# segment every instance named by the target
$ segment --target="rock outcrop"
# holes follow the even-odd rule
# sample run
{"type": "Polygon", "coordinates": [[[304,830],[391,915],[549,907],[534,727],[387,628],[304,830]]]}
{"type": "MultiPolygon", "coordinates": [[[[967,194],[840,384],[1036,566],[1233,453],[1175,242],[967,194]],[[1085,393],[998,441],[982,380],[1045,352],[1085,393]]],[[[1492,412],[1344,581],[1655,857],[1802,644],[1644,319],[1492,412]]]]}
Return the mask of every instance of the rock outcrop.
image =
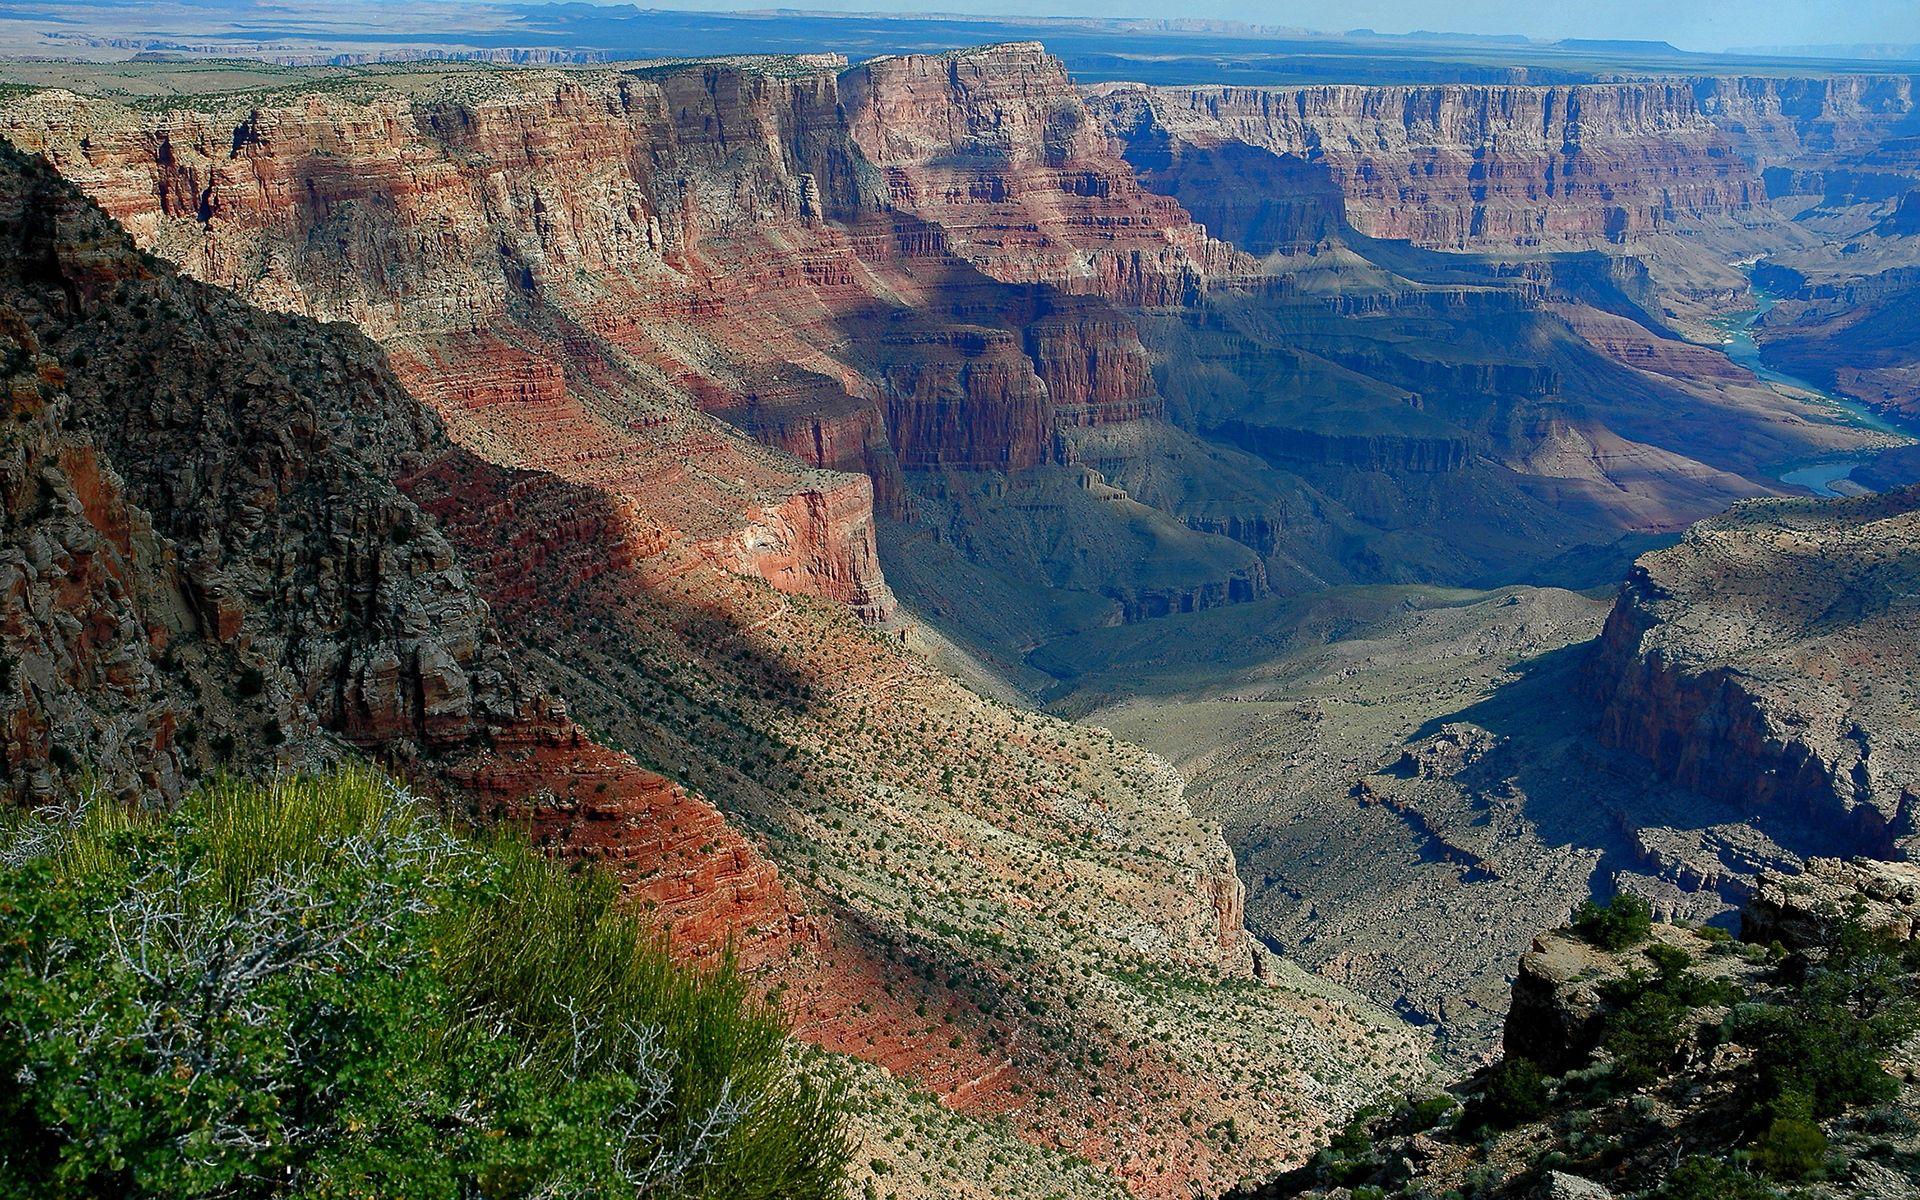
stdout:
{"type": "Polygon", "coordinates": [[[1856,920],[1865,927],[1906,942],[1920,933],[1920,866],[1906,862],[1881,862],[1872,860],[1811,859],[1800,873],[1765,871],[1758,878],[1753,895],[1740,914],[1742,939],[1764,945],[1777,941],[1789,949],[1804,949],[1828,942],[1841,921],[1856,920]]]}
{"type": "MultiPolygon", "coordinates": [[[[1600,1044],[1607,1020],[1621,1008],[1616,989],[1631,971],[1644,970],[1640,953],[1625,955],[1596,946],[1571,928],[1541,932],[1518,963],[1502,1041],[1505,1054],[1525,1058],[1554,1075],[1591,1063],[1600,1044]]],[[[1690,932],[1669,924],[1655,926],[1651,944],[1669,946],[1693,955],[1703,955],[1709,945],[1690,932]]]]}
{"type": "Polygon", "coordinates": [[[1913,833],[1914,807],[1920,788],[1911,687],[1920,621],[1920,488],[1835,502],[1780,500],[1749,502],[1694,527],[1678,546],[1639,559],[1614,605],[1591,670],[1604,741],[1647,758],[1657,770],[1684,788],[1747,807],[1808,817],[1856,851],[1885,855],[1913,833]]]}
{"type": "Polygon", "coordinates": [[[1826,1164],[1821,1188],[1837,1196],[1901,1196],[1915,1190],[1914,1134],[1907,1122],[1920,1100],[1911,1069],[1914,969],[1910,943],[1920,878],[1906,865],[1813,859],[1804,874],[1768,874],[1744,915],[1741,939],[1716,928],[1655,923],[1647,933],[1596,944],[1575,927],[1543,932],[1520,962],[1502,1061],[1457,1085],[1454,1098],[1437,1096],[1357,1120],[1313,1162],[1241,1197],[1331,1200],[1392,1188],[1410,1196],[1474,1192],[1501,1200],[1606,1200],[1611,1196],[1783,1194],[1810,1160],[1826,1164]],[[1823,1078],[1846,1079],[1810,1095],[1807,1084],[1823,1078]],[[1840,917],[1852,913],[1859,925],[1843,930],[1840,917]]]}
{"type": "Polygon", "coordinates": [[[1230,250],[1211,240],[1175,201],[1145,191],[1087,111],[1061,64],[1037,43],[1015,43],[937,56],[911,55],[873,59],[848,71],[841,82],[853,138],[886,179],[886,201],[943,228],[949,248],[998,280],[1052,283],[1071,293],[1096,295],[1134,306],[1169,305],[1193,298],[1212,273],[1242,266],[1230,250]]]}

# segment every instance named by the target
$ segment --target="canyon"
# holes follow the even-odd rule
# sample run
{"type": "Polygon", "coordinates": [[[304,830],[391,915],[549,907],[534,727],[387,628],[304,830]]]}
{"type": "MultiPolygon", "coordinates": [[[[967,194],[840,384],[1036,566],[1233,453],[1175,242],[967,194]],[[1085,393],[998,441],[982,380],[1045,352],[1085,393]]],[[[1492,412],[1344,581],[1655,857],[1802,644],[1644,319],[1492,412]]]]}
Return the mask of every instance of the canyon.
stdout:
{"type": "Polygon", "coordinates": [[[928,1160],[923,1177],[978,1196],[1064,1170],[1095,1195],[1124,1180],[1143,1195],[1228,1186],[1252,1169],[1293,1159],[1358,1102],[1425,1074],[1424,1041],[1347,993],[1250,947],[1230,851],[1185,805],[1178,776],[1153,757],[1103,735],[981,698],[936,671],[842,599],[783,592],[664,526],[629,495],[473,456],[403,387],[375,345],[347,327],[265,312],[140,253],[103,213],[43,167],[8,151],[0,211],[12,369],[5,460],[5,789],[26,804],[81,786],[157,803],[217,769],[311,769],[349,753],[371,754],[473,818],[520,827],[558,852],[603,863],[693,962],[731,953],[843,1073],[861,1058],[890,1072],[867,1077],[866,1158],[921,1153],[891,1118],[931,1096],[955,1110],[980,1158],[928,1160]]]}
{"type": "MultiPolygon", "coordinates": [[[[1028,687],[1024,651],[1060,633],[1338,582],[1471,581],[1632,533],[1668,532],[1768,487],[1770,465],[1864,443],[1821,411],[1736,376],[1696,373],[1688,345],[1632,317],[1665,293],[1617,262],[1417,254],[1370,237],[1434,232],[1373,214],[1356,172],[1378,179],[1378,164],[1301,163],[1274,129],[1232,140],[1194,169],[1248,171],[1304,225],[1253,235],[1203,207],[1204,227],[1178,203],[1197,142],[1161,96],[1099,87],[1088,100],[1037,45],[852,65],[818,57],[595,72],[377,71],[335,88],[168,111],[47,89],[12,100],[8,136],[48,158],[155,251],[266,306],[357,324],[386,348],[408,385],[489,458],[624,492],[726,566],[887,619],[896,600],[877,564],[875,522],[912,610],[1028,687]],[[1003,622],[944,603],[963,589],[998,595],[1003,622]],[[1515,536],[1497,537],[1447,517],[1499,510],[1515,536]]],[[[1610,138],[1602,184],[1668,221],[1723,221],[1764,191],[1682,89],[1559,93],[1492,90],[1396,100],[1402,142],[1499,135],[1487,114],[1529,100],[1561,114],[1563,148],[1610,138]],[[1721,180],[1698,194],[1671,190],[1676,171],[1721,180]]],[[[1580,187],[1537,205],[1516,168],[1510,208],[1564,209],[1564,241],[1607,239],[1580,187]]],[[[1308,105],[1316,146],[1386,110],[1337,90],[1308,105]]],[[[1476,245],[1529,241],[1496,220],[1476,245]]],[[[1306,98],[1266,95],[1268,113],[1306,98]]]]}
{"type": "Polygon", "coordinates": [[[364,752],[466,813],[610,867],[690,961],[731,953],[865,1097],[855,1176],[878,1195],[1214,1195],[1301,1163],[1358,1111],[1496,1052],[1518,956],[1583,897],[1633,891],[1671,920],[1727,922],[1764,875],[1826,855],[1899,856],[1912,842],[1915,499],[1912,438],[1732,362],[1718,344],[1756,279],[1784,296],[1752,329],[1768,357],[1895,420],[1915,407],[1906,323],[1920,252],[1911,78],[1674,76],[1555,84],[1081,85],[1038,43],[849,60],[833,53],[510,69],[447,62],[191,73],[176,63],[0,64],[5,305],[10,423],[0,478],[10,529],[0,564],[0,784],[30,804],[79,779],[158,804],[220,766],[287,770],[364,752]],[[1814,502],[1786,474],[1844,458],[1858,498],[1814,502]]]}

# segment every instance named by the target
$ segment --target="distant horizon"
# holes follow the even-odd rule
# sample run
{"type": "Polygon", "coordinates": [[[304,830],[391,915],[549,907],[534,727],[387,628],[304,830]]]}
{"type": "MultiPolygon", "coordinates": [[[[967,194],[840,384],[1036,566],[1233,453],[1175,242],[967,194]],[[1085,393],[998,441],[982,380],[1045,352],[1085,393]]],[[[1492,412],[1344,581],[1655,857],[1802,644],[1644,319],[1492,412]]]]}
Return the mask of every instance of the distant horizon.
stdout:
{"type": "Polygon", "coordinates": [[[627,0],[584,0],[592,7],[732,14],[792,13],[824,16],[943,17],[989,21],[1105,20],[1226,22],[1333,38],[1372,34],[1397,38],[1421,34],[1467,38],[1518,37],[1539,43],[1579,40],[1665,42],[1682,51],[1712,54],[1789,51],[1872,57],[1890,50],[1920,50],[1920,7],[1909,0],[1862,0],[1858,3],[1783,4],[1737,0],[1698,0],[1677,5],[1668,0],[1627,0],[1621,3],[1542,3],[1525,0],[1294,0],[1288,4],[1246,0],[1193,0],[1172,15],[1152,0],[1061,0],[1057,7],[1037,13],[1021,0],[906,0],[889,6],[869,0],[789,0],[768,4],[668,0],[637,4],[627,0]]]}

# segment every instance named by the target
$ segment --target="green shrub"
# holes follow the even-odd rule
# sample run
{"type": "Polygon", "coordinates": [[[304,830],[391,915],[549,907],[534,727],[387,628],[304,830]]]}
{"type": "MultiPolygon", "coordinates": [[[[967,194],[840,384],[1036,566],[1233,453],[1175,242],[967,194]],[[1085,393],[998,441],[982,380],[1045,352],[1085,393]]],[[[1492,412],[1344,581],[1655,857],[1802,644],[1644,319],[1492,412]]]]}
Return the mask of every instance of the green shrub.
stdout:
{"type": "Polygon", "coordinates": [[[1344,1159],[1362,1159],[1371,1153],[1374,1143],[1372,1126],[1383,1114],[1381,1108],[1368,1106],[1357,1111],[1340,1133],[1333,1139],[1328,1148],[1337,1156],[1344,1159]]]}
{"type": "Polygon", "coordinates": [[[1488,1071],[1477,1094],[1469,1101],[1462,1118],[1462,1127],[1470,1132],[1488,1129],[1504,1129],[1540,1118],[1549,1111],[1550,1090],[1547,1078],[1535,1063],[1523,1057],[1508,1055],[1488,1071]]]}
{"type": "Polygon", "coordinates": [[[1768,1175],[1781,1180],[1800,1180],[1818,1174],[1824,1165],[1828,1149],[1828,1140],[1819,1126],[1807,1118],[1796,1116],[1775,1117],[1754,1144],[1755,1161],[1768,1175]]]}
{"type": "Polygon", "coordinates": [[[1840,925],[1818,963],[1795,957],[1780,968],[1786,972],[1798,961],[1801,978],[1788,980],[1790,999],[1784,1004],[1742,1009],[1735,1024],[1735,1037],[1753,1046],[1758,1086],[1755,1108],[1775,1109],[1795,1097],[1808,1098],[1810,1119],[1830,1117],[1850,1107],[1885,1103],[1898,1092],[1898,1083],[1881,1065],[1894,1049],[1920,1029],[1920,1005],[1912,986],[1912,943],[1902,947],[1850,920],[1840,925]]]}
{"type": "Polygon", "coordinates": [[[136,817],[108,803],[40,814],[0,836],[0,1079],[0,1197],[517,1197],[539,1195],[804,1198],[837,1196],[844,1156],[839,1096],[797,1071],[777,1016],[751,999],[730,966],[699,974],[675,967],[645,929],[617,907],[613,885],[601,874],[573,875],[515,841],[475,845],[447,834],[376,772],[352,769],[327,778],[210,785],[172,814],[136,817]]]}
{"type": "Polygon", "coordinates": [[[1678,947],[1662,943],[1658,943],[1648,946],[1644,952],[1646,956],[1655,966],[1658,976],[1663,979],[1669,979],[1680,975],[1688,969],[1692,960],[1690,955],[1684,950],[1678,947]]]}
{"type": "Polygon", "coordinates": [[[1694,1155],[1681,1162],[1658,1191],[1653,1194],[1653,1200],[1777,1200],[1779,1193],[1760,1179],[1726,1162],[1694,1155]]]}
{"type": "Polygon", "coordinates": [[[1630,893],[1622,892],[1616,894],[1605,906],[1591,900],[1583,901],[1574,915],[1573,928],[1584,939],[1596,946],[1616,952],[1630,948],[1646,940],[1651,931],[1651,908],[1647,901],[1630,893]]]}
{"type": "Polygon", "coordinates": [[[1425,1098],[1409,1105],[1405,1115],[1405,1124],[1409,1131],[1416,1132],[1432,1129],[1448,1117],[1458,1105],[1452,1096],[1442,1094],[1425,1098]]]}
{"type": "Polygon", "coordinates": [[[1691,1009],[1711,1004],[1728,1004],[1737,999],[1737,991],[1725,981],[1704,978],[1691,970],[1692,958],[1684,949],[1656,942],[1644,951],[1657,972],[1651,977],[1635,969],[1606,987],[1607,998],[1615,1007],[1603,1022],[1600,1043],[1613,1058],[1612,1082],[1630,1088],[1650,1086],[1670,1070],[1685,1035],[1685,1023],[1691,1009]]]}
{"type": "Polygon", "coordinates": [[[1682,1039],[1682,1021],[1687,1009],[1669,994],[1650,988],[1640,992],[1607,1019],[1601,1043],[1613,1058],[1613,1080],[1628,1089],[1650,1086],[1669,1071],[1682,1039]]]}

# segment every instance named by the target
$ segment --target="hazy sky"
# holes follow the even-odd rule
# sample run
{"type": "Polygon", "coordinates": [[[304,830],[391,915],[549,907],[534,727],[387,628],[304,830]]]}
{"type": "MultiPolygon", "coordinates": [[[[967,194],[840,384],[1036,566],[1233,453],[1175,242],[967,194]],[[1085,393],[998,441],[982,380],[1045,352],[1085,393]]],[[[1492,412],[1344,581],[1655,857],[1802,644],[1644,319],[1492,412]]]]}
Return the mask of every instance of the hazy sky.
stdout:
{"type": "Polygon", "coordinates": [[[1518,33],[1545,39],[1576,37],[1664,40],[1690,50],[1722,50],[1730,46],[1868,43],[1920,43],[1920,0],[1493,0],[1185,0],[879,0],[653,0],[663,7],[731,9],[769,7],[866,11],[927,11],[1009,15],[1090,15],[1158,18],[1172,16],[1224,18],[1326,31],[1369,27],[1388,34],[1422,29],[1474,33],[1518,33]]]}

